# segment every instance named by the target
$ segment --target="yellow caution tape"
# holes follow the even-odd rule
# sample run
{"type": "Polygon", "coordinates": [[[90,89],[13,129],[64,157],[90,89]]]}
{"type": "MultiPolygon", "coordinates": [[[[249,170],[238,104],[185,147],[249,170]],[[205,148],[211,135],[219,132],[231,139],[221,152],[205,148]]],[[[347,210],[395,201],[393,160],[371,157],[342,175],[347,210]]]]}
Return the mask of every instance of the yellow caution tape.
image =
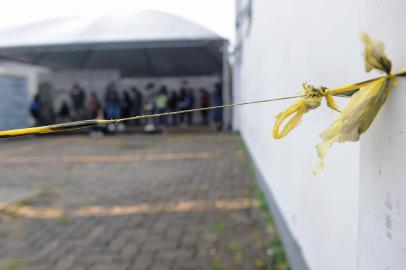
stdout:
{"type": "Polygon", "coordinates": [[[385,53],[383,43],[372,39],[365,34],[361,34],[361,38],[365,45],[364,56],[366,72],[368,72],[374,69],[384,73],[385,75],[369,80],[333,89],[308,87],[310,85],[304,84],[305,97],[294,104],[276,117],[273,133],[274,138],[279,139],[285,136],[299,124],[304,113],[312,109],[319,107],[321,99],[325,97],[330,108],[338,111],[332,96],[351,96],[350,100],[340,114],[336,121],[333,122],[330,127],[321,134],[322,142],[317,147],[319,162],[316,169],[316,172],[323,168],[323,160],[334,142],[358,141],[361,134],[365,132],[370,126],[382,106],[385,102],[391,90],[396,78],[400,76],[406,76],[406,70],[396,73],[391,73],[392,66],[391,62],[385,53]],[[292,114],[295,114],[288,122],[280,133],[279,131],[280,125],[292,114]]]}
{"type": "MultiPolygon", "coordinates": [[[[276,116],[276,119],[273,130],[273,137],[276,139],[280,139],[286,136],[290,132],[299,124],[304,113],[308,112],[308,111],[319,107],[324,96],[326,100],[327,106],[336,111],[340,112],[332,96],[340,96],[345,97],[352,96],[361,89],[368,86],[377,81],[386,77],[386,75],[369,80],[332,89],[324,87],[315,88],[315,87],[307,83],[302,84],[305,93],[303,98],[298,101],[276,116]],[[280,127],[285,120],[293,114],[294,115],[288,122],[280,132],[280,127]]],[[[393,76],[402,76],[403,73],[398,73],[393,76]]]]}
{"type": "Polygon", "coordinates": [[[141,115],[125,118],[105,120],[106,119],[99,119],[79,121],[60,124],[28,128],[0,131],[0,138],[4,138],[21,136],[38,134],[42,134],[60,132],[69,131],[79,129],[92,127],[100,125],[111,124],[117,124],[121,122],[144,119],[152,118],[156,118],[164,116],[175,115],[185,113],[196,112],[200,111],[217,109],[248,105],[253,104],[258,104],[290,99],[294,99],[299,98],[304,96],[302,95],[293,96],[269,99],[247,102],[239,103],[227,104],[216,106],[207,107],[191,109],[169,112],[145,115],[141,115]]]}
{"type": "Polygon", "coordinates": [[[21,129],[17,129],[4,131],[0,131],[0,138],[13,137],[28,135],[39,134],[52,133],[66,131],[74,130],[84,128],[92,127],[103,124],[107,124],[111,122],[111,120],[100,120],[94,119],[96,120],[87,120],[60,124],[45,126],[27,128],[21,129]]]}
{"type": "Polygon", "coordinates": [[[300,123],[302,116],[310,110],[314,109],[320,106],[323,97],[326,98],[326,103],[330,108],[339,112],[339,110],[333,98],[329,92],[327,88],[323,87],[316,88],[308,83],[304,83],[303,85],[305,96],[291,106],[280,114],[276,116],[276,121],[274,125],[273,132],[273,137],[276,139],[280,139],[284,137],[291,131],[300,123]],[[280,127],[283,122],[292,115],[293,116],[283,128],[280,132],[280,127]]]}

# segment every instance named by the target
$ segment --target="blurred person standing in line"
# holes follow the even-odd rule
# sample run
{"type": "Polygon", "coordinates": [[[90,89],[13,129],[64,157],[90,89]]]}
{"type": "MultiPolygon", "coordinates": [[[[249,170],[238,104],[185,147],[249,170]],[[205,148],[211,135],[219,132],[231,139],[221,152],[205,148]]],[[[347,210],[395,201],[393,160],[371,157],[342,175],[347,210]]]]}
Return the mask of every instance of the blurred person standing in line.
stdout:
{"type": "Polygon", "coordinates": [[[144,111],[149,114],[150,114],[154,113],[155,109],[154,102],[155,104],[155,87],[154,83],[148,83],[146,87],[146,93],[145,98],[144,111]]]}
{"type": "MultiPolygon", "coordinates": [[[[185,109],[188,110],[193,109],[195,105],[195,101],[194,90],[192,89],[188,89],[186,93],[186,102],[185,109]]],[[[189,112],[187,113],[186,113],[188,125],[192,125],[194,121],[193,120],[193,112],[189,112]]]]}
{"type": "Polygon", "coordinates": [[[70,109],[67,101],[65,99],[62,104],[58,114],[59,116],[59,122],[65,123],[63,122],[69,122],[70,120],[70,109]]]}
{"type": "MultiPolygon", "coordinates": [[[[181,87],[178,100],[178,109],[181,110],[185,110],[186,98],[186,89],[183,87],[181,87]]],[[[180,119],[180,122],[183,126],[185,121],[186,115],[182,113],[182,114],[179,115],[180,119]]]]}
{"type": "Polygon", "coordinates": [[[40,105],[41,110],[40,114],[41,124],[46,125],[52,124],[55,123],[54,102],[54,95],[53,88],[51,84],[47,82],[44,82],[40,84],[38,93],[39,99],[41,106],[40,105]]]}
{"type": "Polygon", "coordinates": [[[72,101],[73,106],[74,114],[73,116],[74,120],[83,120],[85,117],[85,108],[84,108],[86,96],[84,89],[76,82],[73,86],[70,92],[70,96],[72,101]]]}
{"type": "Polygon", "coordinates": [[[91,119],[96,119],[99,115],[99,113],[102,108],[101,103],[98,98],[95,92],[92,92],[91,95],[89,102],[89,106],[90,116],[91,119]]]}
{"type": "MultiPolygon", "coordinates": [[[[164,113],[168,111],[168,95],[166,86],[162,86],[158,94],[155,98],[155,103],[156,113],[164,113]]],[[[167,118],[166,116],[162,116],[158,118],[158,120],[160,125],[166,125],[167,123],[167,118]]]]}
{"type": "MultiPolygon", "coordinates": [[[[186,89],[188,90],[182,89],[181,92],[181,96],[182,94],[183,98],[180,104],[180,110],[188,110],[193,109],[193,108],[195,104],[194,90],[192,89],[186,89]]],[[[184,121],[186,117],[187,125],[189,125],[189,126],[193,124],[193,114],[192,112],[183,113],[185,117],[180,118],[184,125],[185,124],[184,121]]]]}
{"type": "Polygon", "coordinates": [[[115,85],[113,84],[115,83],[112,83],[107,87],[104,99],[105,101],[106,118],[109,119],[115,119],[119,118],[121,114],[120,101],[119,95],[115,85]]]}
{"type": "MultiPolygon", "coordinates": [[[[223,100],[222,85],[220,82],[215,84],[215,88],[213,96],[213,105],[215,106],[219,106],[223,105],[223,100]]],[[[221,131],[223,127],[223,109],[221,108],[216,108],[218,109],[214,109],[214,119],[215,125],[218,131],[221,131]]]]}
{"type": "MultiPolygon", "coordinates": [[[[114,83],[110,83],[107,88],[106,91],[104,99],[105,101],[105,114],[107,119],[116,119],[120,118],[121,114],[120,98],[116,87],[114,83]]],[[[108,125],[108,131],[113,132],[115,132],[117,129],[120,130],[124,129],[124,127],[120,122],[120,125],[118,125],[112,124],[108,125]]]]}
{"type": "MultiPolygon", "coordinates": [[[[147,114],[154,114],[155,110],[155,87],[154,83],[150,82],[151,83],[148,83],[146,87],[146,91],[144,109],[144,113],[147,114]]],[[[144,129],[147,132],[155,132],[156,130],[155,124],[156,120],[155,118],[149,118],[148,120],[147,118],[147,123],[144,129]]]]}
{"type": "MultiPolygon", "coordinates": [[[[178,110],[178,95],[176,91],[174,90],[172,90],[169,96],[168,102],[168,106],[169,110],[173,112],[178,110]]],[[[171,125],[176,125],[177,123],[178,116],[179,115],[175,114],[171,116],[171,120],[172,118],[171,125]]]]}
{"type": "Polygon", "coordinates": [[[121,106],[121,116],[122,118],[126,118],[130,117],[133,104],[133,101],[128,91],[124,91],[123,96],[123,98],[121,106]]]}
{"type": "MultiPolygon", "coordinates": [[[[210,105],[210,95],[208,91],[204,88],[201,88],[200,91],[200,105],[202,108],[211,106],[210,105]]],[[[209,117],[208,119],[209,111],[207,110],[203,110],[201,111],[202,119],[202,124],[205,125],[209,125],[209,117]]]]}
{"type": "Polygon", "coordinates": [[[41,125],[42,122],[41,113],[42,108],[40,98],[38,92],[34,97],[34,98],[30,106],[30,112],[35,121],[35,122],[34,126],[39,125],[41,125]]]}
{"type": "MultiPolygon", "coordinates": [[[[133,101],[132,105],[131,114],[133,116],[137,116],[142,114],[143,98],[142,94],[136,87],[132,87],[131,92],[132,90],[133,97],[133,101]]],[[[140,120],[134,120],[134,125],[139,125],[140,120]]]]}
{"type": "MultiPolygon", "coordinates": [[[[103,119],[103,112],[102,105],[96,93],[92,91],[89,103],[89,107],[90,115],[91,119],[103,119]]],[[[99,138],[103,136],[106,130],[106,127],[100,126],[96,126],[91,128],[90,127],[89,136],[99,138]]]]}

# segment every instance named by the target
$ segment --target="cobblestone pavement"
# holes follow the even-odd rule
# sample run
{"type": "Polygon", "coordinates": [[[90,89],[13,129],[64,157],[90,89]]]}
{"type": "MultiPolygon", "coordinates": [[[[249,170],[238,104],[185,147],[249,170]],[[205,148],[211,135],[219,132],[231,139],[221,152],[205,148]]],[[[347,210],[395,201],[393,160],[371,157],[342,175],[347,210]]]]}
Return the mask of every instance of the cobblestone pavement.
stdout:
{"type": "Polygon", "coordinates": [[[0,214],[0,269],[62,270],[67,269],[121,270],[140,269],[159,270],[206,269],[211,270],[234,269],[260,269],[266,266],[264,242],[268,234],[260,211],[250,199],[252,187],[247,170],[242,163],[244,152],[236,148],[237,136],[229,134],[206,133],[195,134],[153,135],[125,135],[91,139],[85,136],[47,137],[0,141],[0,188],[34,188],[38,191],[34,197],[18,202],[11,212],[0,214]]]}

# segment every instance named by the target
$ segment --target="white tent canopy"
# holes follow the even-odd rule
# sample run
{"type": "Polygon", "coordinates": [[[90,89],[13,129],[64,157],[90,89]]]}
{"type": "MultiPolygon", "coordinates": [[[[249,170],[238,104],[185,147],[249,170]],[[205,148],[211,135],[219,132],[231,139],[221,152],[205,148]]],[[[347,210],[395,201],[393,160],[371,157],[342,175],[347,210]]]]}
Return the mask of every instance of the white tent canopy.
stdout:
{"type": "Polygon", "coordinates": [[[114,14],[99,16],[75,17],[55,20],[33,24],[0,32],[0,58],[44,66],[59,70],[72,69],[119,69],[122,75],[134,77],[141,76],[220,75],[223,71],[223,53],[226,40],[209,30],[186,19],[171,14],[154,11],[142,11],[130,14],[114,14]]]}

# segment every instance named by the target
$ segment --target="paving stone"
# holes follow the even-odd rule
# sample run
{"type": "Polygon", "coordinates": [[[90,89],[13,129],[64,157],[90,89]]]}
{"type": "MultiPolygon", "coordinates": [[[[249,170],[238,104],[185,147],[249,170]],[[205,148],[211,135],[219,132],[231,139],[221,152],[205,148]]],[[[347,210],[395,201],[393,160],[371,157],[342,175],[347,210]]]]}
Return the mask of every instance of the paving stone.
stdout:
{"type": "Polygon", "coordinates": [[[58,261],[55,267],[55,270],[67,270],[72,269],[72,266],[75,262],[75,257],[70,254],[67,255],[67,256],[63,258],[58,261]]]}
{"type": "Polygon", "coordinates": [[[182,236],[184,232],[183,232],[182,228],[178,227],[171,227],[173,228],[169,228],[166,232],[166,235],[168,239],[180,239],[182,236]]]}
{"type": "Polygon", "coordinates": [[[110,245],[110,249],[115,251],[119,251],[123,249],[127,242],[127,239],[123,238],[116,238],[115,240],[114,238],[110,245]]]}
{"type": "Polygon", "coordinates": [[[135,258],[136,254],[140,251],[139,250],[138,246],[135,245],[131,243],[130,243],[125,247],[123,248],[120,254],[120,258],[121,257],[125,259],[132,260],[130,259],[135,258]]]}
{"type": "Polygon", "coordinates": [[[140,254],[140,255],[136,257],[133,266],[133,268],[139,270],[143,269],[147,269],[152,265],[153,261],[153,256],[150,254],[140,254]]]}
{"type": "Polygon", "coordinates": [[[193,250],[189,249],[176,249],[174,250],[162,251],[157,254],[157,259],[162,260],[167,260],[184,259],[188,259],[192,257],[194,252],[193,250]]]}
{"type": "Polygon", "coordinates": [[[242,191],[250,189],[250,182],[246,166],[241,165],[243,156],[235,149],[236,136],[231,134],[203,132],[187,134],[169,134],[161,136],[130,135],[110,136],[95,140],[85,136],[45,137],[14,141],[0,144],[0,152],[16,153],[11,155],[16,164],[4,163],[0,160],[1,181],[0,190],[12,189],[19,190],[43,190],[44,194],[33,200],[30,206],[36,209],[41,207],[73,210],[81,210],[96,206],[103,210],[121,207],[127,209],[143,209],[138,213],[125,213],[121,215],[111,215],[109,211],[99,215],[71,216],[49,219],[16,217],[21,231],[20,236],[13,234],[5,234],[0,230],[0,260],[17,260],[25,261],[29,270],[57,270],[61,269],[90,270],[163,270],[210,269],[214,260],[220,258],[224,269],[253,269],[255,259],[266,259],[263,242],[266,238],[266,229],[259,209],[223,210],[212,208],[216,200],[237,200],[243,198],[242,191]],[[175,204],[192,205],[202,201],[207,206],[202,209],[172,209],[175,204]],[[240,256],[242,260],[238,266],[234,260],[240,256]],[[19,153],[19,148],[32,150],[19,153]],[[138,161],[125,161],[136,156],[138,161]],[[24,161],[31,159],[32,163],[24,161]]]}
{"type": "Polygon", "coordinates": [[[153,264],[150,269],[151,270],[170,270],[171,268],[171,266],[170,265],[166,263],[166,264],[158,262],[158,263],[153,264]]]}
{"type": "Polygon", "coordinates": [[[99,264],[95,265],[88,269],[93,270],[127,270],[128,268],[128,267],[120,265],[114,264],[99,264]]]}
{"type": "Polygon", "coordinates": [[[157,242],[145,243],[142,248],[143,251],[150,252],[156,252],[161,251],[172,250],[176,249],[177,245],[177,242],[171,241],[172,242],[168,242],[160,241],[162,242],[157,242]]]}
{"type": "Polygon", "coordinates": [[[205,259],[207,258],[201,259],[193,258],[195,259],[189,260],[180,260],[175,262],[173,268],[173,269],[180,270],[190,270],[209,269],[209,265],[211,264],[211,260],[205,259]]]}

